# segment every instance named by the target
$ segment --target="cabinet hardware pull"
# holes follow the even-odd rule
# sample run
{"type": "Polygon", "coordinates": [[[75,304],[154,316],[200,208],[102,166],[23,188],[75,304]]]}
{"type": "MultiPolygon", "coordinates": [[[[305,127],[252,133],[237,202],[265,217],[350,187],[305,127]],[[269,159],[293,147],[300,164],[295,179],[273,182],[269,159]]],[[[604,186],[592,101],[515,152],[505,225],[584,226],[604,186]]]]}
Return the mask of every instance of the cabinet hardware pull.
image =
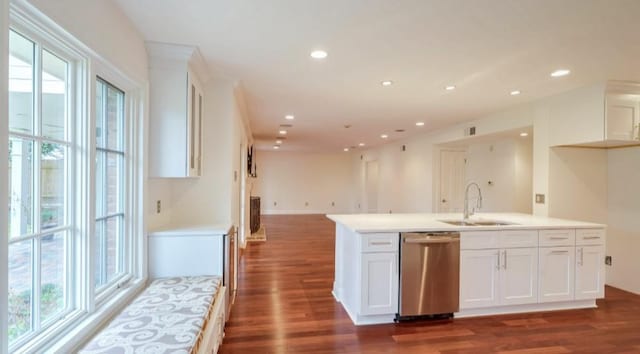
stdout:
{"type": "Polygon", "coordinates": [[[500,252],[499,250],[496,254],[497,258],[497,268],[495,269],[500,270],[501,266],[501,261],[500,252]]]}
{"type": "Polygon", "coordinates": [[[507,250],[504,250],[504,268],[506,271],[507,267],[507,250]]]}
{"type": "Polygon", "coordinates": [[[567,237],[550,237],[550,239],[555,240],[564,240],[569,238],[567,237]]]}
{"type": "Polygon", "coordinates": [[[598,239],[601,237],[599,236],[586,236],[588,237],[583,237],[583,239],[598,239]]]}
{"type": "Polygon", "coordinates": [[[580,258],[579,265],[582,266],[583,266],[584,260],[583,261],[584,248],[579,248],[580,258]]]}
{"type": "Polygon", "coordinates": [[[565,254],[569,252],[566,250],[555,250],[557,251],[552,251],[551,254],[565,254]]]}
{"type": "Polygon", "coordinates": [[[391,245],[391,242],[389,241],[385,242],[370,242],[370,245],[391,245]]]}

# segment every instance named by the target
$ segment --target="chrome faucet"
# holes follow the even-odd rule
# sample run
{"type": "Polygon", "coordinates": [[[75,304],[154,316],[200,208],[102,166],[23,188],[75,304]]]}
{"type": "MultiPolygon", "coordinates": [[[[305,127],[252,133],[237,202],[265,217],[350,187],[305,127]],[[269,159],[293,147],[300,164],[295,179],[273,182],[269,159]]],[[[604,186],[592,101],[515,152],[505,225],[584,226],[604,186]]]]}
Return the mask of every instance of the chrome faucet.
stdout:
{"type": "Polygon", "coordinates": [[[480,209],[482,206],[482,197],[481,190],[478,184],[474,182],[470,182],[466,187],[465,193],[464,208],[463,220],[468,220],[470,216],[472,216],[476,210],[476,209],[480,209]],[[478,193],[478,197],[476,199],[476,207],[474,208],[470,211],[469,208],[469,195],[470,187],[474,185],[477,189],[478,193]]]}

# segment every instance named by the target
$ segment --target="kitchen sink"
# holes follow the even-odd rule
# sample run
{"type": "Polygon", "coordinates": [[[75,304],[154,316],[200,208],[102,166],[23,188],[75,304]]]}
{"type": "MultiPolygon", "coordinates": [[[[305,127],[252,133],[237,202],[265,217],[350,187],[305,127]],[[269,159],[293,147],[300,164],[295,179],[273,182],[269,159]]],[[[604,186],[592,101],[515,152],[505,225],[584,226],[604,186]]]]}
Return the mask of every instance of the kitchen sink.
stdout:
{"type": "Polygon", "coordinates": [[[515,224],[502,221],[492,220],[438,220],[441,222],[457,226],[494,226],[511,225],[515,224]]]}

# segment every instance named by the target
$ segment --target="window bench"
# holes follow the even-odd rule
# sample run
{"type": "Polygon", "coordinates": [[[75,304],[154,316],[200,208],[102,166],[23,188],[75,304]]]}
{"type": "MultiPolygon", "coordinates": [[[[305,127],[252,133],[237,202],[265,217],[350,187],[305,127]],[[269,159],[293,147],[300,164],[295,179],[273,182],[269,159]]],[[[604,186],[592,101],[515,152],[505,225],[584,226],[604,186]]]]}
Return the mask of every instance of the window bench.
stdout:
{"type": "Polygon", "coordinates": [[[224,301],[226,289],[218,276],[193,276],[155,279],[144,291],[89,342],[80,352],[85,354],[94,353],[172,353],[207,354],[216,353],[222,341],[225,319],[224,301]]]}

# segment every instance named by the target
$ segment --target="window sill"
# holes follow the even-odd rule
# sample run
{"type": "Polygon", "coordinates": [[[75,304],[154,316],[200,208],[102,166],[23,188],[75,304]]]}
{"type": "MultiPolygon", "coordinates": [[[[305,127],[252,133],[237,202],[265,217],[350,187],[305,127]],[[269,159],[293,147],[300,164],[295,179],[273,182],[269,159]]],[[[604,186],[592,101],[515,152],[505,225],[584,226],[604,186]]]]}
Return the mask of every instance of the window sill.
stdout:
{"type": "Polygon", "coordinates": [[[94,336],[96,332],[117,314],[141,292],[146,284],[146,279],[137,279],[130,282],[118,292],[113,294],[112,298],[104,302],[94,313],[88,314],[83,314],[78,318],[71,318],[64,329],[56,335],[41,336],[21,347],[16,349],[13,353],[24,353],[45,352],[63,353],[76,352],[88,341],[94,336]]]}

